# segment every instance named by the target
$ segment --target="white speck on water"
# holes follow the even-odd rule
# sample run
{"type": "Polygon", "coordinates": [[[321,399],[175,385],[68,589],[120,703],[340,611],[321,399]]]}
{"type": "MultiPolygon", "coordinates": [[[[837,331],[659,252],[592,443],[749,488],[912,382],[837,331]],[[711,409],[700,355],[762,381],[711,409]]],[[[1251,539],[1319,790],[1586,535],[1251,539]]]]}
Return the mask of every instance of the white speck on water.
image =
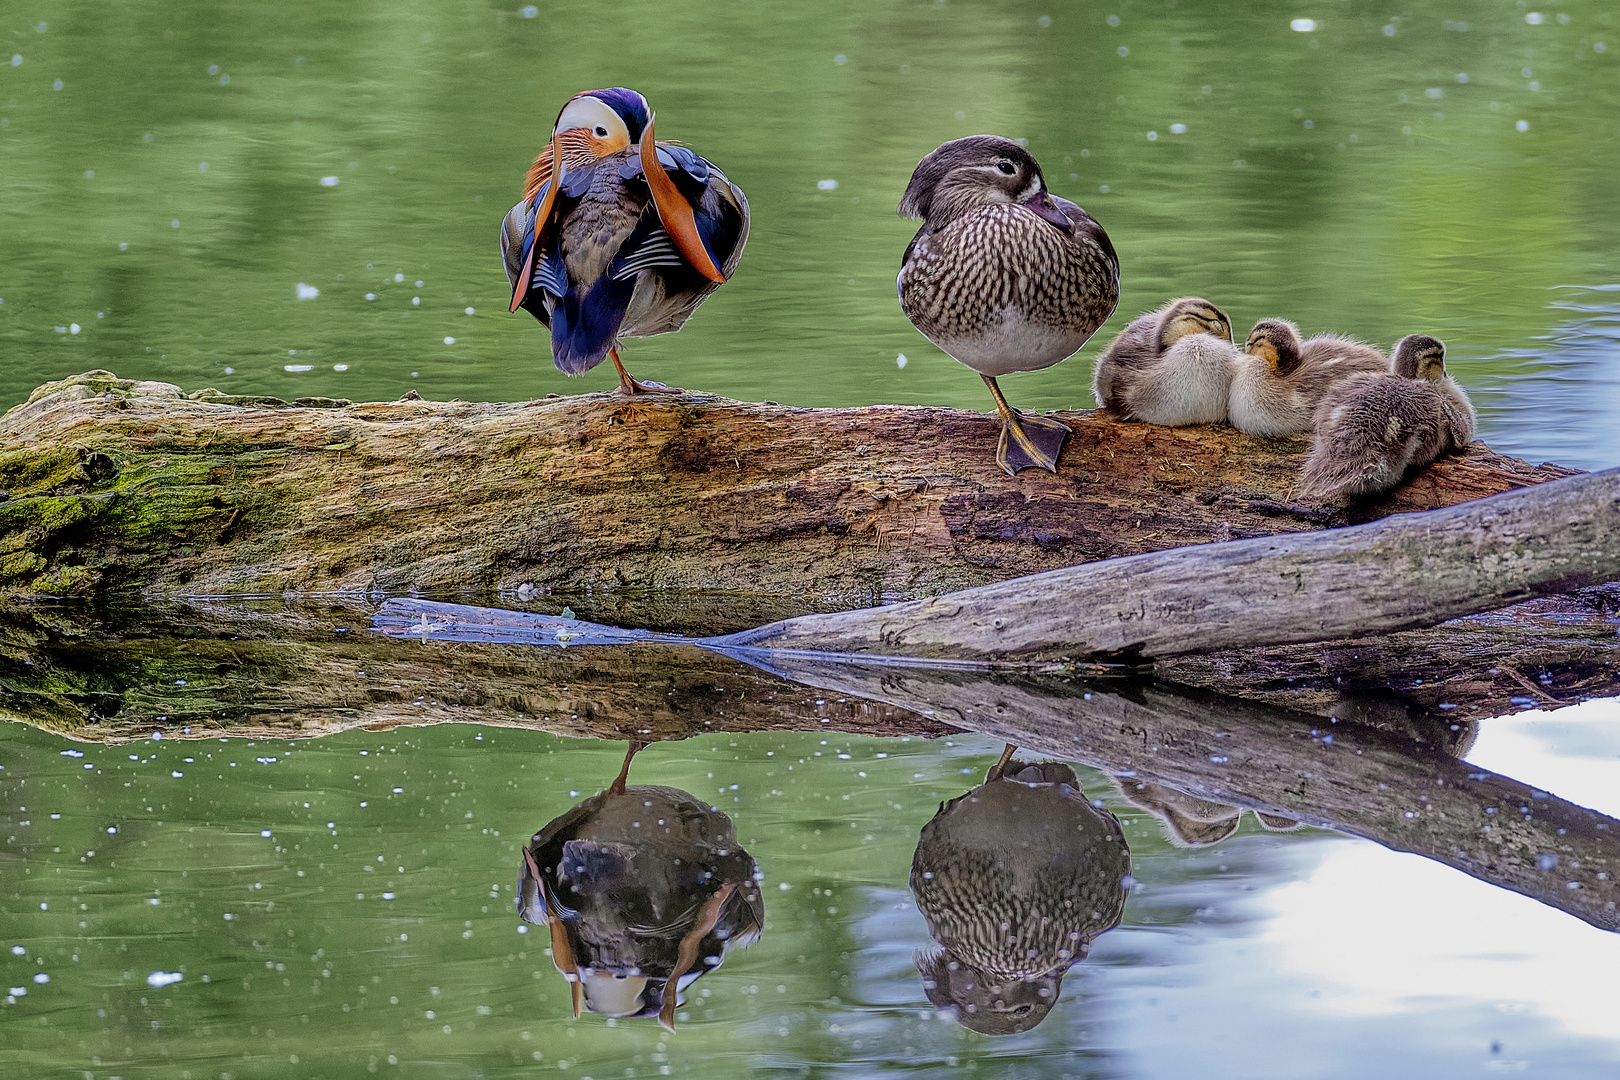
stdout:
{"type": "Polygon", "coordinates": [[[376,294],[372,293],[365,294],[365,299],[369,301],[374,301],[376,298],[376,294]]]}
{"type": "Polygon", "coordinates": [[[1100,185],[1099,189],[1101,193],[1109,193],[1110,189],[1110,185],[1104,184],[1100,185]]]}
{"type": "Polygon", "coordinates": [[[320,293],[317,287],[299,281],[296,286],[296,295],[298,300],[310,300],[318,297],[320,293]]]}
{"type": "Polygon", "coordinates": [[[333,371],[341,372],[349,370],[349,365],[345,364],[337,364],[333,365],[333,371]]]}
{"type": "Polygon", "coordinates": [[[56,79],[53,84],[53,90],[59,91],[63,89],[63,81],[60,79],[56,79]]]}
{"type": "Polygon", "coordinates": [[[381,894],[381,898],[386,901],[391,901],[395,899],[395,893],[391,892],[385,892],[381,894]]]}
{"type": "Polygon", "coordinates": [[[11,950],[13,955],[20,956],[26,955],[26,948],[20,945],[14,945],[11,950]]]}
{"type": "Polygon", "coordinates": [[[417,288],[421,288],[425,285],[425,281],[419,280],[414,283],[417,288]]]}
{"type": "Polygon", "coordinates": [[[321,177],[319,182],[321,186],[330,187],[334,187],[338,185],[340,181],[339,177],[335,175],[321,177]]]}
{"type": "Polygon", "coordinates": [[[1158,133],[1155,131],[1149,131],[1146,136],[1148,141],[1157,141],[1158,137],[1158,133]]]}
{"type": "Polygon", "coordinates": [[[12,66],[20,66],[23,62],[23,57],[19,54],[14,54],[11,60],[12,66]]]}
{"type": "Polygon", "coordinates": [[[419,296],[414,296],[411,302],[413,306],[419,306],[421,301],[419,296]]]}
{"type": "Polygon", "coordinates": [[[224,369],[224,373],[228,375],[235,373],[235,369],[229,366],[224,369]]]}
{"type": "Polygon", "coordinates": [[[222,917],[224,921],[234,921],[234,914],[230,912],[225,912],[222,917]]]}
{"type": "Polygon", "coordinates": [[[536,18],[538,14],[538,7],[531,5],[523,7],[520,11],[521,17],[529,19],[536,18]]]}
{"type": "Polygon", "coordinates": [[[27,992],[26,987],[20,986],[13,986],[15,987],[10,987],[8,992],[11,997],[21,997],[26,996],[27,992]]]}
{"type": "Polygon", "coordinates": [[[405,280],[403,273],[396,273],[394,276],[394,281],[397,283],[401,283],[405,280]]]}
{"type": "Polygon", "coordinates": [[[1128,891],[1137,887],[1141,884],[1134,876],[1127,874],[1121,877],[1120,881],[1122,888],[1128,891]]]}
{"type": "Polygon", "coordinates": [[[208,65],[207,74],[212,75],[217,75],[219,72],[219,64],[208,65]]]}
{"type": "Polygon", "coordinates": [[[85,177],[88,179],[94,179],[94,170],[86,170],[85,177]]]}
{"type": "Polygon", "coordinates": [[[1530,126],[1528,122],[1524,120],[1518,120],[1515,125],[1516,130],[1520,132],[1524,132],[1528,131],[1530,126]]]}
{"type": "Polygon", "coordinates": [[[70,323],[69,328],[69,333],[75,335],[80,334],[82,327],[76,323],[70,323]]]}
{"type": "Polygon", "coordinates": [[[184,774],[180,771],[171,771],[172,778],[182,778],[184,774]]]}
{"type": "Polygon", "coordinates": [[[1182,123],[1174,123],[1169,127],[1170,133],[1179,135],[1186,133],[1187,129],[1186,125],[1182,123]]]}
{"type": "Polygon", "coordinates": [[[149,974],[146,981],[150,987],[161,988],[183,981],[184,975],[179,972],[167,972],[159,970],[149,974]]]}
{"type": "Polygon", "coordinates": [[[270,838],[273,834],[273,830],[265,829],[260,832],[261,837],[266,838],[270,838]]]}
{"type": "Polygon", "coordinates": [[[176,219],[171,220],[171,228],[179,228],[180,224],[177,218],[176,219]]]}
{"type": "Polygon", "coordinates": [[[464,309],[464,313],[470,316],[475,314],[475,308],[470,306],[464,309]]]}
{"type": "Polygon", "coordinates": [[[404,793],[404,789],[401,787],[395,787],[391,790],[396,794],[404,793]]]}
{"type": "Polygon", "coordinates": [[[1455,81],[1460,84],[1466,84],[1469,80],[1467,73],[1458,73],[1455,78],[1455,81]]]}
{"type": "Polygon", "coordinates": [[[1052,22],[1051,18],[1048,16],[1042,16],[1037,19],[1037,25],[1043,28],[1047,28],[1051,26],[1052,22]]]}
{"type": "Polygon", "coordinates": [[[1557,867],[1560,861],[1558,854],[1548,853],[1544,853],[1537,856],[1536,861],[1536,866],[1538,870],[1545,871],[1549,871],[1557,867]]]}
{"type": "Polygon", "coordinates": [[[1127,57],[1129,54],[1129,49],[1125,46],[1120,46],[1117,51],[1118,55],[1122,57],[1127,57]]]}
{"type": "Polygon", "coordinates": [[[451,336],[445,336],[442,342],[446,345],[453,345],[456,343],[456,339],[451,336]]]}
{"type": "MultiPolygon", "coordinates": [[[[1606,46],[1604,42],[1598,41],[1593,44],[1594,51],[1601,53],[1605,52],[1606,46]]],[[[21,58],[14,58],[14,63],[18,61],[21,58]]]]}
{"type": "Polygon", "coordinates": [[[904,353],[898,354],[896,359],[897,367],[898,368],[903,370],[907,365],[908,359],[904,353]]]}
{"type": "Polygon", "coordinates": [[[1317,24],[1314,19],[1304,18],[1292,19],[1289,25],[1291,29],[1297,32],[1311,32],[1317,29],[1317,24]]]}
{"type": "Polygon", "coordinates": [[[1110,13],[1105,20],[1106,24],[1111,27],[1118,27],[1120,24],[1119,16],[1110,13]]]}
{"type": "Polygon", "coordinates": [[[817,188],[821,190],[834,190],[839,186],[839,182],[835,179],[824,179],[817,182],[817,188]]]}
{"type": "Polygon", "coordinates": [[[39,985],[48,984],[51,980],[50,975],[44,972],[38,972],[33,977],[33,981],[39,985]]]}
{"type": "Polygon", "coordinates": [[[1438,99],[1444,97],[1444,92],[1443,88],[1429,88],[1424,91],[1427,98],[1438,99]]]}
{"type": "Polygon", "coordinates": [[[284,370],[288,372],[305,372],[313,370],[313,365],[284,365],[284,370]]]}
{"type": "Polygon", "coordinates": [[[1539,92],[1541,89],[1541,85],[1536,81],[1531,81],[1528,85],[1528,89],[1534,92],[1539,92]]]}
{"type": "Polygon", "coordinates": [[[1544,15],[1539,12],[1527,12],[1524,17],[1525,22],[1530,25],[1541,25],[1544,21],[1544,15]]]}
{"type": "Polygon", "coordinates": [[[1382,29],[1383,36],[1393,37],[1396,33],[1396,29],[1394,25],[1386,24],[1382,29]]]}
{"type": "Polygon", "coordinates": [[[833,59],[834,64],[842,66],[847,63],[848,57],[843,54],[838,54],[833,59]]]}
{"type": "Polygon", "coordinates": [[[1229,757],[1224,755],[1210,755],[1209,760],[1215,764],[1225,764],[1229,762],[1229,757]]]}
{"type": "Polygon", "coordinates": [[[60,756],[65,756],[77,758],[84,758],[84,752],[70,749],[61,752],[60,756]]]}

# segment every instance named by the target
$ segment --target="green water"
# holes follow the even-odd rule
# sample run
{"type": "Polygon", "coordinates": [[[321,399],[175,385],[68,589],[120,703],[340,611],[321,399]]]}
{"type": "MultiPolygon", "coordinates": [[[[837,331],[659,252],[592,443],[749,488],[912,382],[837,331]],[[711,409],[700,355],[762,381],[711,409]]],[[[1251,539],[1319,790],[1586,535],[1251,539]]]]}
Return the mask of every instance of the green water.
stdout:
{"type": "MultiPolygon", "coordinates": [[[[1239,330],[1269,314],[1386,343],[1412,330],[1439,334],[1498,449],[1584,467],[1614,466],[1620,369],[1620,12],[1603,0],[1548,7],[1478,0],[1434,4],[1125,2],[554,3],[533,10],[480,3],[14,3],[0,9],[0,406],[50,379],[92,368],[245,394],[504,399],[608,389],[608,372],[570,381],[553,370],[539,324],[508,313],[496,231],[563,100],[583,88],[636,86],[659,112],[659,132],[709,156],[749,193],[754,231],[739,270],[680,333],[629,345],[634,373],[741,398],[824,406],[903,401],[989,408],[978,379],[917,336],[896,305],[893,278],[913,227],[892,212],[915,160],[943,140],[986,130],[1028,140],[1054,191],[1084,204],[1109,230],[1124,265],[1121,311],[1080,357],[1006,384],[1014,403],[1043,408],[1088,405],[1090,357],[1128,317],[1174,294],[1203,293],[1227,308],[1239,330]]],[[[906,885],[911,849],[938,804],[975,784],[1000,747],[978,737],[929,742],[795,734],[704,737],[644,752],[635,780],[684,787],[728,811],[765,874],[766,935],[697,984],[673,1036],[647,1021],[574,1020],[540,934],[520,934],[512,903],[519,841],[611,778],[623,748],[472,726],[340,735],[308,742],[141,742],[102,749],[10,724],[0,734],[0,991],[0,1075],[31,1077],[404,1077],[965,1074],[1024,1077],[1616,1075],[1616,937],[1452,871],[1331,833],[1266,834],[1251,820],[1219,847],[1183,851],[1091,770],[1081,781],[1125,822],[1138,880],[1121,927],[1100,938],[1045,1024],[1007,1041],[974,1037],[929,1007],[911,959],[929,940],[906,885]]],[[[1488,722],[1480,743],[1502,770],[1613,814],[1614,708],[1579,723],[1488,722]]]]}
{"type": "Polygon", "coordinates": [[[1619,399],[1620,300],[1600,287],[1620,282],[1620,13],[1598,0],[1537,12],[1506,2],[1418,5],[1138,2],[647,3],[545,4],[532,11],[482,3],[9,5],[0,21],[12,62],[0,55],[0,349],[0,401],[17,401],[39,382],[100,365],[127,376],[281,396],[520,398],[610,387],[608,373],[570,381],[551,369],[544,332],[528,315],[510,315],[495,233],[562,101],[580,89],[625,83],[644,91],[660,114],[659,132],[706,153],[749,193],[755,226],[740,270],[681,334],[631,344],[632,371],[733,396],[821,406],[890,401],[988,407],[978,380],[915,334],[898,309],[892,281],[912,227],[892,212],[915,160],[942,140],[986,130],[1028,140],[1056,192],[1085,204],[1107,227],[1124,262],[1121,311],[1086,352],[1055,370],[1010,381],[1013,401],[1046,408],[1088,403],[1090,358],[1127,317],[1177,293],[1202,292],[1228,308],[1239,328],[1274,313],[1383,342],[1419,329],[1447,339],[1454,369],[1482,407],[1484,435],[1505,450],[1591,467],[1616,464],[1602,437],[1619,399]]]}

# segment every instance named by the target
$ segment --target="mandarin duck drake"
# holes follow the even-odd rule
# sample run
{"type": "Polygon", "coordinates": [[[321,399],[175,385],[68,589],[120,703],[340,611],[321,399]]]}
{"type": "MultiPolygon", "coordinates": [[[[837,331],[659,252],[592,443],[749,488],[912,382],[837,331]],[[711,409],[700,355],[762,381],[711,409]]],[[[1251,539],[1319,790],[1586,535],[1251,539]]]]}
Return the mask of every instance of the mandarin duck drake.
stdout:
{"type": "Polygon", "coordinates": [[[1238,357],[1228,400],[1228,419],[1232,426],[1251,435],[1278,436],[1307,433],[1313,430],[1315,409],[1328,389],[1339,380],[1360,373],[1388,374],[1391,364],[1376,348],[1355,339],[1327,333],[1302,341],[1295,323],[1274,318],[1257,321],[1246,340],[1245,355],[1238,357]]]}
{"type": "Polygon", "coordinates": [[[1110,812],[1091,805],[1070,765],[1049,761],[1030,763],[1014,760],[1010,745],[981,785],[945,804],[922,830],[910,872],[910,887],[938,948],[919,950],[915,958],[929,1000],[970,1030],[989,1035],[1017,1034],[1040,1024],[1057,1001],[1065,972],[1087,955],[1091,941],[1120,923],[1131,861],[1120,823],[1110,812]]]}
{"type": "Polygon", "coordinates": [[[1225,313],[1203,297],[1177,298],[1127,324],[1098,360],[1094,369],[1093,392],[1099,407],[1118,417],[1168,426],[1221,422],[1226,419],[1232,374],[1239,355],[1232,341],[1231,323],[1225,313]]]}
{"type": "Polygon", "coordinates": [[[583,801],[542,828],[523,849],[516,906],[523,921],[548,927],[554,964],[569,982],[575,1018],[583,1007],[609,1017],[654,1017],[672,1031],[679,998],[693,981],[720,965],[732,949],[750,945],[762,935],[764,913],[755,860],[738,844],[731,819],[691,793],[670,787],[626,784],[629,763],[639,746],[633,744],[623,770],[608,789],[583,801]]]}
{"type": "Polygon", "coordinates": [[[1444,370],[1445,345],[1438,339],[1425,335],[1407,335],[1393,349],[1393,374],[1363,374],[1337,382],[1326,392],[1315,412],[1316,441],[1297,488],[1298,497],[1317,500],[1375,493],[1393,488],[1411,471],[1428,465],[1445,453],[1465,448],[1472,440],[1477,417],[1468,396],[1444,370]]]}
{"type": "Polygon", "coordinates": [[[897,282],[902,309],[916,328],[948,355],[979,373],[991,391],[1003,423],[995,461],[1010,475],[1032,465],[1053,471],[1069,428],[1055,420],[1022,414],[1007,404],[996,381],[1000,375],[1051,367],[1078,351],[1114,310],[1119,294],[1119,261],[1104,229],[1078,205],[1048,193],[1038,162],[1018,142],[980,134],[944,143],[920,161],[898,206],[898,213],[924,222],[906,250],[897,282]]]}
{"type": "Polygon", "coordinates": [[[743,193],[719,168],[687,148],[655,141],[653,113],[643,95],[619,86],[577,94],[563,106],[548,143],[529,170],[523,199],[506,214],[501,235],[504,263],[512,288],[511,312],[523,307],[551,331],[552,360],[565,375],[580,376],[608,357],[616,364],[623,394],[679,390],[631,378],[618,357],[620,340],[678,331],[704,299],[731,276],[743,252],[749,229],[749,206],[743,193]]]}

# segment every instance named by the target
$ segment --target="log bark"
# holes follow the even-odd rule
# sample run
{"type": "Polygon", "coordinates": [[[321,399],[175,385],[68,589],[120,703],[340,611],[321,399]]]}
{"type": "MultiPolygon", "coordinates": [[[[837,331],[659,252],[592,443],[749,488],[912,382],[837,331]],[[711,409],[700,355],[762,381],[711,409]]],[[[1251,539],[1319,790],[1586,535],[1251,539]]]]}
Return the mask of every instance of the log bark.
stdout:
{"type": "Polygon", "coordinates": [[[1458,506],[1321,533],[1242,540],[1141,555],[1057,570],[923,600],[853,611],[802,616],[723,639],[728,647],[911,657],[1033,661],[1098,658],[1172,657],[1226,648],[1329,641],[1422,626],[1620,577],[1620,468],[1559,481],[1458,506]]]}
{"type": "Polygon", "coordinates": [[[992,415],[942,408],[799,409],[690,394],[632,399],[602,393],[519,403],[274,401],[125,380],[96,371],[42,387],[0,421],[0,590],[14,597],[444,591],[471,597],[531,588],[577,593],[603,588],[724,590],[793,598],[795,613],[934,594],[1094,560],[1229,539],[1298,532],[1453,504],[1571,474],[1503,457],[1476,443],[1379,499],[1339,510],[1295,506],[1289,495],[1308,446],[1306,439],[1258,440],[1220,425],[1177,429],[1109,421],[1089,412],[1057,413],[1074,429],[1056,476],[1035,469],[1007,478],[991,460],[999,423],[992,415]]]}

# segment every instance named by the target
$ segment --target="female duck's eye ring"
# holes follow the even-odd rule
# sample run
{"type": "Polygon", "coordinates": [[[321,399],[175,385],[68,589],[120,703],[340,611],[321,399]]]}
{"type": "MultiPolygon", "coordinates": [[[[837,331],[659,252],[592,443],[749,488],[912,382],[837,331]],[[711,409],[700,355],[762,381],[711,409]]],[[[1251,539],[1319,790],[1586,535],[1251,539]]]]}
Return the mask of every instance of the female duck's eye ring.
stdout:
{"type": "Polygon", "coordinates": [[[996,162],[996,168],[1005,175],[1013,175],[1016,171],[1016,167],[1009,161],[1004,159],[996,162]]]}

